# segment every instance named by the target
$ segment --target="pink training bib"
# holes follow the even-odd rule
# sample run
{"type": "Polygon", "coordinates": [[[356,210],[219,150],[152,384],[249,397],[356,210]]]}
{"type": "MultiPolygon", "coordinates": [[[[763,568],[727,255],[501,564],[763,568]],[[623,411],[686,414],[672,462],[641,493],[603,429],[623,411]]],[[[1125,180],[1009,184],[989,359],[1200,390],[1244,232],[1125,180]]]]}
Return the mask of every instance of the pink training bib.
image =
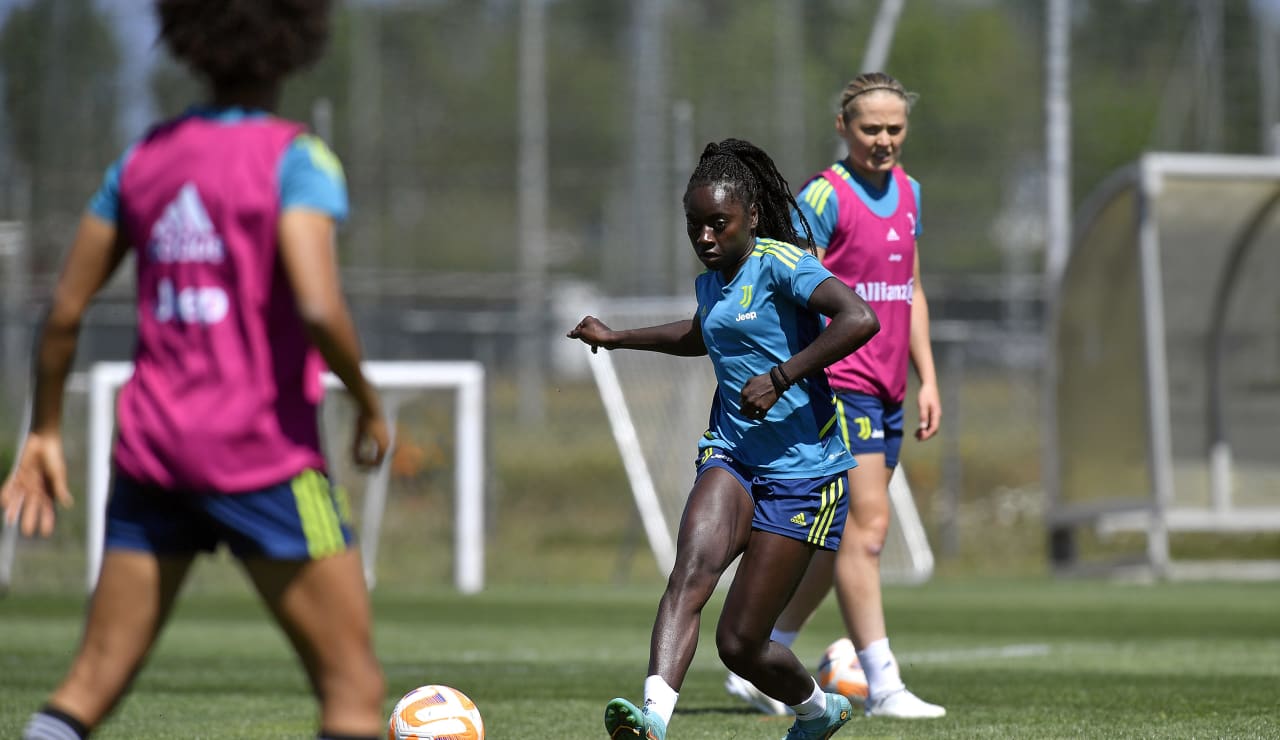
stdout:
{"type": "Polygon", "coordinates": [[[300,125],[267,116],[229,122],[189,115],[154,129],[134,150],[121,172],[121,228],[137,253],[138,332],[134,375],[120,392],[115,463],[123,473],[143,483],[169,488],[235,493],[256,490],[287,480],[307,468],[324,469],[317,420],[323,362],[308,340],[278,256],[279,164],[288,145],[304,130],[300,125]]]}
{"type": "Polygon", "coordinates": [[[838,191],[838,220],[823,261],[824,265],[856,291],[877,314],[881,329],[866,345],[829,367],[827,373],[832,390],[864,393],[892,403],[901,403],[905,396],[909,356],[911,304],[914,286],[917,206],[913,189],[905,172],[896,166],[891,173],[898,191],[898,207],[892,215],[882,218],[873,213],[844,178],[830,168],[821,174],[838,191]]]}

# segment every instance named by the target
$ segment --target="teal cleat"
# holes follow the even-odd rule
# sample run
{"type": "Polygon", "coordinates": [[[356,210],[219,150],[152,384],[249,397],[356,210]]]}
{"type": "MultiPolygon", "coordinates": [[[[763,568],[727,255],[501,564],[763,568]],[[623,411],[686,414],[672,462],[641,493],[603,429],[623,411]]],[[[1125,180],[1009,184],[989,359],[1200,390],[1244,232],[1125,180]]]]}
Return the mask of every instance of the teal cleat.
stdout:
{"type": "Polygon", "coordinates": [[[665,740],[666,724],[656,715],[640,709],[626,699],[616,697],[607,704],[604,717],[605,727],[611,740],[665,740]]]}
{"type": "Polygon", "coordinates": [[[845,724],[852,718],[853,714],[851,704],[847,698],[839,694],[826,693],[826,709],[823,716],[809,720],[797,719],[782,740],[826,740],[831,737],[845,724]]]}

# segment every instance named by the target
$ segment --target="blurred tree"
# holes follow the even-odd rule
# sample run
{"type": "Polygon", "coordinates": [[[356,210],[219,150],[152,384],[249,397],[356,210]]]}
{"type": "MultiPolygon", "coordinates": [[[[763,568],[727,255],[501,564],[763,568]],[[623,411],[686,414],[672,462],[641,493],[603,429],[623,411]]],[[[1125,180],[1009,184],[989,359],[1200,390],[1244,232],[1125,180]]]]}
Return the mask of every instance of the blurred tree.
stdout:
{"type": "Polygon", "coordinates": [[[68,235],[69,224],[57,214],[79,212],[109,162],[119,153],[117,114],[119,51],[111,28],[89,0],[38,0],[26,6],[12,9],[0,33],[0,68],[4,75],[4,107],[13,161],[20,164],[29,179],[30,215],[33,221],[33,268],[39,272],[52,268],[68,235]]]}
{"type": "Polygon", "coordinates": [[[1018,199],[1010,192],[1027,185],[1022,181],[1027,160],[1043,159],[1043,107],[1038,40],[1042,34],[1028,17],[995,3],[933,3],[907,3],[891,53],[888,71],[921,96],[911,114],[911,131],[904,148],[904,165],[922,184],[922,219],[929,271],[999,271],[1001,254],[989,227],[1006,204],[1018,199]]]}

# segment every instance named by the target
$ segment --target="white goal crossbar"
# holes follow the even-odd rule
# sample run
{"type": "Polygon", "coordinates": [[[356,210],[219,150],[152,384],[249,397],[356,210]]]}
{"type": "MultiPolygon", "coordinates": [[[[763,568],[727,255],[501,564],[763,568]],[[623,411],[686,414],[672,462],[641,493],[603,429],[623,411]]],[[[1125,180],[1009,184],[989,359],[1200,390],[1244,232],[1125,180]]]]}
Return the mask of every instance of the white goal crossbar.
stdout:
{"type": "MultiPolygon", "coordinates": [[[[456,390],[455,541],[454,583],[462,593],[478,593],[484,586],[484,367],[477,361],[372,361],[363,363],[364,373],[382,397],[389,428],[394,436],[399,408],[417,392],[433,389],[452,389],[456,390]]],[[[132,374],[132,362],[96,363],[89,372],[89,419],[86,546],[88,588],[93,590],[100,570],[105,533],[105,514],[111,470],[110,454],[115,426],[114,404],[117,391],[132,374]]],[[[391,454],[368,478],[361,527],[361,548],[367,584],[371,589],[375,583],[375,565],[389,479],[391,454]]],[[[325,373],[323,378],[326,389],[341,389],[341,382],[331,373],[325,373]]],[[[10,573],[11,546],[0,549],[5,559],[0,571],[10,573]]]]}

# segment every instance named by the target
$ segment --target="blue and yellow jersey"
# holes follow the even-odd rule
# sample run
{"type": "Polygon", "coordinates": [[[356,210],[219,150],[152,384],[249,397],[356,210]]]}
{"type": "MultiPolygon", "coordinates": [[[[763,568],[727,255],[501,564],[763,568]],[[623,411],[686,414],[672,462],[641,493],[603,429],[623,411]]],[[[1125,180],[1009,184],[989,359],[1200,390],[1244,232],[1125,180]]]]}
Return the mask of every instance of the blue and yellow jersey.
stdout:
{"type": "MultiPolygon", "coordinates": [[[[826,249],[837,226],[840,203],[838,194],[831,184],[819,175],[810,180],[797,196],[796,200],[813,233],[815,247],[826,249]]],[[[849,169],[841,162],[837,162],[831,168],[844,179],[872,213],[885,219],[897,211],[899,198],[898,188],[894,177],[888,177],[885,189],[879,189],[849,169]]],[[[916,211],[920,211],[920,185],[915,179],[909,178],[915,198],[916,211]]],[[[798,218],[793,211],[793,220],[797,233],[804,235],[798,218]]],[[[915,234],[918,238],[922,232],[920,218],[915,218],[915,234]]]]}
{"type": "Polygon", "coordinates": [[[700,442],[699,449],[722,448],[757,475],[775,478],[820,477],[852,468],[855,462],[835,432],[832,395],[823,373],[818,373],[797,383],[780,398],[762,422],[745,418],[740,409],[740,392],[751,377],[768,373],[771,367],[787,360],[814,340],[821,328],[821,315],[808,308],[808,300],[818,285],[833,275],[811,254],[792,245],[768,239],[757,239],[754,251],[728,284],[719,271],[707,271],[697,278],[698,321],[718,382],[707,431],[700,442]]]}
{"type": "MultiPolygon", "coordinates": [[[[281,158],[278,167],[278,181],[281,209],[304,208],[327,214],[339,222],[345,221],[349,213],[348,196],[343,168],[338,158],[318,136],[303,134],[294,139],[281,158]]],[[[119,223],[120,203],[120,181],[123,168],[133,151],[131,146],[107,169],[102,184],[89,201],[88,210],[98,217],[113,223],[119,223]]],[[[184,114],[229,123],[268,117],[268,112],[238,108],[216,108],[196,107],[184,114]]]]}

